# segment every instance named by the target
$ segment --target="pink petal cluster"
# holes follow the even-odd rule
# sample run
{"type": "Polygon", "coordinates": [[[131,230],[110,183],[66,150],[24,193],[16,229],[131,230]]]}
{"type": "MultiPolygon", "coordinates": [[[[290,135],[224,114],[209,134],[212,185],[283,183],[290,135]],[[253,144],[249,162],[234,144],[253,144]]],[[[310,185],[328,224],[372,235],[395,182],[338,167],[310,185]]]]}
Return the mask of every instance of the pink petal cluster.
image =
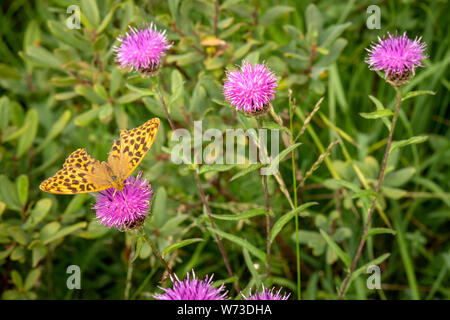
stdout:
{"type": "Polygon", "coordinates": [[[165,55],[165,51],[172,47],[165,35],[165,30],[161,32],[157,30],[155,25],[151,22],[150,26],[144,24],[141,28],[132,28],[130,25],[130,32],[123,36],[121,36],[117,39],[121,42],[119,46],[114,47],[114,51],[116,52],[116,60],[122,68],[128,68],[140,72],[146,72],[149,70],[157,70],[161,61],[161,57],[165,55]]]}
{"type": "Polygon", "coordinates": [[[231,103],[237,109],[249,113],[257,113],[263,111],[274,98],[277,86],[277,77],[263,64],[254,64],[244,61],[242,65],[236,71],[227,72],[226,80],[223,87],[224,91],[225,100],[231,103]]]}
{"type": "Polygon", "coordinates": [[[426,47],[426,44],[421,42],[421,37],[417,37],[413,40],[410,40],[407,36],[406,31],[402,36],[398,36],[397,31],[394,37],[388,31],[388,38],[383,37],[382,39],[378,36],[378,43],[372,43],[370,49],[365,49],[370,53],[366,61],[369,65],[371,70],[384,70],[386,77],[393,75],[401,75],[407,72],[414,74],[415,67],[422,67],[421,60],[426,58],[424,51],[426,47]]]}
{"type": "Polygon", "coordinates": [[[204,280],[197,279],[193,270],[192,271],[192,278],[188,272],[186,279],[182,281],[175,276],[175,279],[171,277],[173,284],[173,288],[160,288],[165,292],[161,294],[155,294],[154,297],[159,300],[223,300],[227,299],[226,292],[222,292],[224,288],[224,284],[218,288],[214,288],[212,285],[212,277],[206,276],[204,280]]]}
{"type": "Polygon", "coordinates": [[[258,289],[252,296],[251,290],[249,293],[249,297],[246,297],[242,294],[245,300],[288,300],[290,294],[291,293],[287,294],[286,293],[282,295],[281,292],[282,288],[281,288],[276,292],[274,292],[275,288],[270,289],[264,288],[264,286],[263,285],[262,291],[258,293],[258,289]]]}
{"type": "Polygon", "coordinates": [[[153,192],[151,187],[147,180],[141,178],[143,172],[140,172],[136,178],[131,176],[124,181],[124,188],[121,192],[114,188],[110,188],[102,191],[95,195],[97,201],[93,207],[96,212],[96,217],[99,222],[109,228],[114,228],[121,231],[137,228],[143,224],[150,209],[152,196],[153,192]]]}

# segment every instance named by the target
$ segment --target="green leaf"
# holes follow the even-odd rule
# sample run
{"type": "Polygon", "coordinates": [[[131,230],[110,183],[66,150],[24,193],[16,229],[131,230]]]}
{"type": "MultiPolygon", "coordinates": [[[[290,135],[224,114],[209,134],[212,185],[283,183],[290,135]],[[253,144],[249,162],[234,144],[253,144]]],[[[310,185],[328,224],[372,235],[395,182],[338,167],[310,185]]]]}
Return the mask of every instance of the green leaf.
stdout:
{"type": "MultiPolygon", "coordinates": [[[[0,130],[2,131],[6,129],[8,125],[10,118],[10,101],[8,97],[3,95],[0,99],[0,130]]],[[[2,137],[2,140],[5,141],[5,137],[2,137]]]]}
{"type": "Polygon", "coordinates": [[[203,174],[207,172],[222,172],[227,171],[231,169],[237,165],[233,164],[213,164],[209,165],[207,164],[201,166],[198,172],[199,174],[203,174]]]}
{"type": "Polygon", "coordinates": [[[21,276],[18,271],[14,270],[12,270],[11,273],[11,279],[14,284],[19,290],[23,290],[23,280],[21,276]]]}
{"type": "Polygon", "coordinates": [[[47,67],[57,69],[61,69],[61,67],[62,63],[50,52],[46,49],[42,47],[28,47],[25,53],[21,52],[20,55],[21,55],[28,59],[37,65],[43,67],[47,67]]]}
{"type": "Polygon", "coordinates": [[[74,91],[85,98],[89,101],[93,103],[101,104],[106,102],[106,99],[105,99],[98,95],[96,91],[92,88],[85,85],[76,85],[74,91]]]}
{"type": "Polygon", "coordinates": [[[17,157],[21,157],[31,146],[36,136],[38,128],[38,124],[39,120],[37,111],[34,109],[29,109],[26,115],[25,123],[29,123],[29,126],[25,133],[20,136],[17,148],[17,157]]]}
{"type": "Polygon", "coordinates": [[[364,238],[366,239],[374,235],[381,234],[390,234],[395,235],[396,233],[396,231],[388,228],[369,228],[368,232],[367,233],[364,238]]]}
{"type": "Polygon", "coordinates": [[[259,275],[256,269],[248,251],[246,248],[243,248],[243,253],[244,259],[249,270],[253,278],[257,284],[258,286],[261,282],[261,280],[259,275]]]}
{"type": "Polygon", "coordinates": [[[35,267],[38,265],[39,261],[47,255],[47,248],[41,241],[37,240],[35,240],[30,244],[29,249],[33,250],[32,251],[32,266],[35,267]]]}
{"type": "MultiPolygon", "coordinates": [[[[378,111],[385,110],[385,109],[382,103],[375,97],[371,95],[369,95],[370,100],[374,103],[378,111]]],[[[381,118],[386,127],[390,130],[391,125],[389,121],[385,118],[381,118]]]]}
{"type": "Polygon", "coordinates": [[[52,233],[46,233],[43,237],[41,232],[41,236],[40,240],[45,244],[47,244],[54,241],[66,236],[78,230],[85,228],[88,224],[86,221],[83,221],[67,227],[61,229],[56,232],[52,233]]]}
{"type": "Polygon", "coordinates": [[[246,249],[255,256],[259,259],[264,262],[266,258],[266,254],[262,251],[251,244],[246,240],[237,236],[227,233],[223,231],[214,229],[208,226],[208,230],[213,233],[218,235],[221,237],[233,242],[241,247],[246,249]]]}
{"type": "Polygon", "coordinates": [[[236,215],[217,215],[213,214],[214,219],[225,220],[232,221],[236,221],[244,219],[248,219],[255,216],[262,215],[266,215],[270,214],[268,212],[261,209],[256,208],[248,211],[244,213],[236,215]]]}
{"type": "Polygon", "coordinates": [[[173,251],[183,247],[189,245],[193,243],[205,241],[204,239],[200,238],[190,238],[192,239],[187,239],[169,246],[164,249],[162,253],[162,256],[166,256],[169,253],[173,251]]]}
{"type": "Polygon", "coordinates": [[[388,186],[395,187],[400,187],[406,183],[415,175],[416,171],[417,170],[413,167],[407,167],[393,172],[389,172],[385,177],[383,181],[383,184],[388,186]]]}
{"type": "Polygon", "coordinates": [[[41,151],[48,143],[57,137],[66,126],[69,121],[71,117],[71,111],[69,110],[65,110],[58,120],[54,123],[47,134],[46,138],[45,139],[36,150],[35,152],[37,153],[41,151]]]}
{"type": "Polygon", "coordinates": [[[91,45],[90,43],[82,38],[76,37],[74,31],[69,29],[61,22],[50,20],[47,24],[50,31],[53,36],[62,42],[66,44],[74,47],[83,52],[90,51],[91,45]]]}
{"type": "Polygon", "coordinates": [[[0,193],[2,200],[6,203],[8,207],[17,211],[21,211],[21,208],[19,199],[17,194],[17,190],[14,186],[12,182],[10,181],[6,175],[0,175],[0,193]]]}
{"type": "Polygon", "coordinates": [[[432,91],[428,90],[421,90],[417,91],[412,91],[407,93],[402,99],[402,101],[404,101],[411,98],[422,95],[435,95],[436,93],[432,91]]]}
{"type": "Polygon", "coordinates": [[[37,225],[48,213],[52,205],[52,201],[51,200],[47,198],[43,198],[43,199],[38,200],[31,212],[30,218],[30,225],[33,226],[37,225]]]}
{"type": "Polygon", "coordinates": [[[153,206],[153,220],[156,228],[161,228],[164,224],[166,221],[168,217],[167,212],[167,195],[166,191],[164,187],[159,187],[157,190],[154,201],[153,206]]]}
{"type": "Polygon", "coordinates": [[[316,202],[309,202],[303,204],[289,212],[280,217],[274,224],[270,233],[270,242],[272,243],[275,239],[278,234],[287,223],[294,217],[301,212],[314,205],[319,204],[316,202]]]}
{"type": "Polygon", "coordinates": [[[344,187],[356,193],[361,192],[361,189],[356,185],[352,183],[345,180],[332,179],[328,179],[324,181],[324,185],[328,188],[334,190],[336,190],[342,187],[344,187]]]}
{"type": "Polygon", "coordinates": [[[107,116],[111,115],[112,111],[112,105],[108,103],[96,108],[93,108],[75,117],[74,121],[75,125],[80,126],[85,126],[87,125],[94,120],[106,114],[107,116]]]}
{"type": "Polygon", "coordinates": [[[351,262],[351,258],[334,242],[329,236],[326,232],[321,229],[320,228],[320,232],[330,247],[338,256],[344,263],[349,269],[351,262]]]}
{"type": "Polygon", "coordinates": [[[376,119],[380,118],[393,116],[394,114],[391,110],[387,109],[382,109],[384,110],[379,110],[369,113],[360,113],[360,117],[361,116],[366,119],[376,119]]]}
{"type": "Polygon", "coordinates": [[[281,5],[276,5],[278,6],[273,6],[268,9],[261,17],[260,21],[259,21],[261,26],[267,27],[268,26],[281,16],[291,12],[295,9],[289,6],[281,5]]]}
{"type": "Polygon", "coordinates": [[[291,133],[289,129],[287,127],[280,125],[277,123],[273,121],[263,121],[262,128],[274,130],[278,130],[287,132],[290,136],[291,133]]]}
{"type": "Polygon", "coordinates": [[[296,143],[292,145],[285,149],[274,158],[268,166],[267,168],[268,172],[275,172],[278,170],[274,170],[278,167],[279,164],[284,158],[287,155],[293,150],[300,146],[303,143],[296,143]]]}
{"type": "Polygon", "coordinates": [[[95,29],[99,25],[100,21],[100,17],[99,10],[97,5],[97,1],[87,0],[81,0],[81,13],[84,14],[89,21],[90,25],[95,29]]]}
{"type": "Polygon", "coordinates": [[[1,63],[0,64],[0,79],[15,80],[21,80],[22,78],[22,76],[19,70],[8,65],[1,63]]]}
{"type": "Polygon", "coordinates": [[[252,164],[250,165],[246,168],[240,171],[236,174],[229,180],[230,182],[235,180],[252,172],[261,168],[263,164],[261,163],[255,163],[257,164],[252,164]]]}
{"type": "Polygon", "coordinates": [[[119,104],[126,104],[134,101],[139,99],[143,96],[141,93],[135,92],[130,92],[119,97],[116,101],[119,104]]]}
{"type": "Polygon", "coordinates": [[[17,184],[17,189],[19,200],[22,205],[22,206],[26,204],[28,198],[28,194],[29,184],[28,176],[27,176],[23,174],[19,176],[16,182],[17,184]]]}
{"type": "Polygon", "coordinates": [[[390,152],[391,152],[397,148],[403,147],[408,145],[421,143],[426,141],[428,140],[428,136],[417,136],[404,140],[396,141],[392,142],[391,149],[390,147],[390,152]]]}
{"type": "Polygon", "coordinates": [[[101,23],[96,30],[97,33],[101,33],[108,25],[113,17],[115,11],[125,3],[118,3],[112,7],[104,18],[101,23]]]}
{"type": "Polygon", "coordinates": [[[378,193],[375,192],[371,190],[363,190],[361,191],[355,192],[351,197],[351,199],[354,199],[364,197],[377,197],[379,196],[378,193]]]}
{"type": "Polygon", "coordinates": [[[27,291],[31,289],[32,289],[33,286],[35,286],[41,275],[41,270],[39,269],[32,269],[28,274],[25,280],[24,286],[24,290],[27,291]]]}

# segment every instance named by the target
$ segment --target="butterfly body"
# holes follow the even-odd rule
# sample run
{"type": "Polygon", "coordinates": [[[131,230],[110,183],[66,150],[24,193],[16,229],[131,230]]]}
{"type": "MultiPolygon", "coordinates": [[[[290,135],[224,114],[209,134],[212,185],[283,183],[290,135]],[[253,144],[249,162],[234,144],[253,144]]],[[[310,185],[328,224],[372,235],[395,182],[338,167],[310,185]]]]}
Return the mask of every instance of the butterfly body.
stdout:
{"type": "Polygon", "coordinates": [[[122,191],[124,187],[124,181],[136,168],[149,150],[155,139],[159,126],[160,121],[157,117],[148,121],[139,127],[131,130],[121,130],[119,140],[115,140],[112,148],[108,155],[108,162],[101,162],[88,155],[85,149],[78,149],[68,156],[62,168],[54,176],[47,179],[41,183],[40,188],[43,191],[58,194],[74,194],[95,192],[111,188],[122,191]]]}

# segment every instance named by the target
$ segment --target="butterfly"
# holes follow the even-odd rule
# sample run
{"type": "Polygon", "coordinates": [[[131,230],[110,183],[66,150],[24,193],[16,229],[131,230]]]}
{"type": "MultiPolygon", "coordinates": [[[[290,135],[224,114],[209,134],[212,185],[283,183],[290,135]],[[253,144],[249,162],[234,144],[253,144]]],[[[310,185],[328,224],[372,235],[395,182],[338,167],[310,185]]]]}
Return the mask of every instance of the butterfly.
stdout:
{"type": "Polygon", "coordinates": [[[85,149],[78,149],[69,155],[64,164],[62,169],[58,171],[55,175],[47,179],[40,184],[40,189],[46,192],[58,194],[75,194],[96,192],[107,189],[112,187],[121,192],[124,187],[124,181],[136,168],[150,149],[154,141],[161,121],[157,118],[153,118],[142,125],[131,130],[120,130],[120,140],[115,140],[108,156],[107,162],[101,162],[88,155],[85,149]]]}

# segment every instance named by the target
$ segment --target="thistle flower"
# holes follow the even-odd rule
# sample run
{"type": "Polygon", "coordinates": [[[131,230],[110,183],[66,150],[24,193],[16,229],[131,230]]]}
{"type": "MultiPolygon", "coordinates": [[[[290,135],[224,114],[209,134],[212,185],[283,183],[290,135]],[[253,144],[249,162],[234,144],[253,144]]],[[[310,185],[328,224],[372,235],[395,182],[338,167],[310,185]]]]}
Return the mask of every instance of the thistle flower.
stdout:
{"type": "Polygon", "coordinates": [[[409,80],[414,74],[416,67],[422,67],[421,60],[425,58],[424,51],[426,47],[426,44],[421,42],[421,37],[417,37],[413,40],[410,40],[407,36],[406,31],[401,37],[397,33],[393,37],[388,31],[388,36],[387,40],[384,35],[383,38],[378,37],[378,43],[372,43],[370,49],[365,49],[370,53],[366,60],[371,70],[384,70],[387,81],[393,85],[398,86],[408,82],[409,80]]]}
{"type": "Polygon", "coordinates": [[[206,276],[204,280],[197,279],[193,270],[192,271],[192,279],[189,273],[187,273],[187,278],[181,282],[175,274],[175,280],[172,276],[171,279],[173,284],[173,288],[160,288],[165,292],[162,294],[155,294],[154,297],[159,300],[223,300],[227,299],[226,292],[222,292],[224,288],[223,284],[218,288],[212,287],[212,277],[206,276]]]}
{"type": "Polygon", "coordinates": [[[120,65],[121,68],[127,68],[141,73],[144,77],[153,76],[158,72],[161,60],[161,57],[165,55],[165,51],[172,47],[172,44],[166,39],[165,30],[161,32],[157,30],[155,25],[152,22],[149,26],[145,24],[140,28],[132,28],[130,25],[130,32],[123,36],[118,37],[118,41],[121,41],[120,45],[113,48],[116,53],[116,60],[120,65]]]}
{"type": "Polygon", "coordinates": [[[270,101],[273,100],[276,92],[275,88],[277,88],[277,77],[269,69],[265,64],[255,64],[253,65],[246,61],[245,60],[238,70],[227,72],[226,80],[223,87],[224,91],[225,100],[230,102],[232,106],[236,107],[236,110],[240,110],[251,115],[259,115],[264,113],[268,109],[270,101]]]}
{"type": "Polygon", "coordinates": [[[282,295],[280,294],[282,289],[281,288],[276,292],[274,294],[274,287],[270,290],[266,288],[265,289],[263,285],[262,291],[258,293],[258,289],[252,296],[251,290],[250,290],[248,298],[244,296],[245,295],[241,293],[245,300],[286,300],[289,298],[290,294],[291,293],[287,294],[286,293],[282,295]]]}
{"type": "Polygon", "coordinates": [[[143,225],[151,205],[151,199],[153,192],[151,187],[147,180],[141,178],[143,172],[139,172],[136,178],[132,176],[128,177],[124,182],[124,187],[122,191],[112,188],[101,191],[96,195],[96,202],[93,207],[96,211],[96,217],[98,221],[109,228],[114,228],[123,231],[132,229],[136,229],[143,225]]]}

